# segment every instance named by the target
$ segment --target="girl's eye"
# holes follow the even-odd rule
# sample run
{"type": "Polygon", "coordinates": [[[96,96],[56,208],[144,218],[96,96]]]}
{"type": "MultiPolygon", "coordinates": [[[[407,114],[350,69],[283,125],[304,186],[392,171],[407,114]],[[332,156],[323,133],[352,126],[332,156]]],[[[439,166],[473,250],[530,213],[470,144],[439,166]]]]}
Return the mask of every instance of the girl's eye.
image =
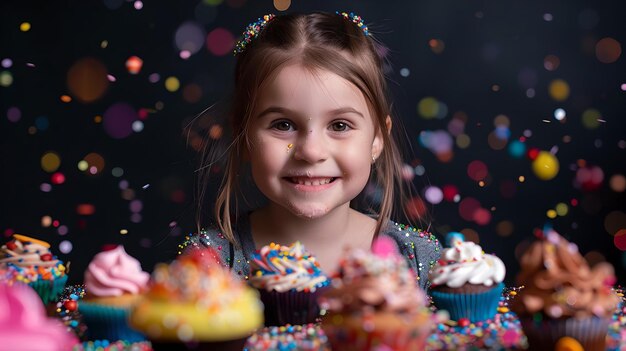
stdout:
{"type": "Polygon", "coordinates": [[[278,121],[274,123],[273,123],[271,127],[280,131],[288,131],[292,129],[292,126],[290,122],[286,121],[278,121]]]}
{"type": "Polygon", "coordinates": [[[331,125],[332,130],[336,132],[342,132],[347,131],[352,128],[350,128],[347,123],[339,121],[337,122],[336,122],[331,125]]]}

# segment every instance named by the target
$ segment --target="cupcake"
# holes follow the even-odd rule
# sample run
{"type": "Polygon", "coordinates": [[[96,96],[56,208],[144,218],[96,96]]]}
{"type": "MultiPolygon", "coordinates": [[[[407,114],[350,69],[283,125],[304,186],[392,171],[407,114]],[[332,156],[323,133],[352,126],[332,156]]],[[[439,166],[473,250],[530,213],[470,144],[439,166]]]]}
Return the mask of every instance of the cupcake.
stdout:
{"type": "Polygon", "coordinates": [[[431,316],[427,306],[427,298],[415,279],[416,274],[410,269],[407,263],[399,253],[394,241],[386,237],[380,237],[373,243],[372,252],[356,249],[348,250],[345,257],[340,262],[339,270],[333,278],[331,288],[320,298],[320,305],[328,312],[322,319],[322,327],[333,350],[352,351],[385,350],[393,351],[404,350],[423,350],[431,327],[431,316]]]}
{"type": "Polygon", "coordinates": [[[0,249],[0,269],[4,269],[3,279],[10,284],[14,282],[21,282],[27,284],[35,290],[45,305],[55,301],[62,292],[67,281],[66,269],[62,261],[52,254],[50,250],[50,244],[46,242],[26,236],[18,234],[14,234],[12,240],[3,245],[0,249]]]}
{"type": "Polygon", "coordinates": [[[130,322],[135,328],[144,332],[149,338],[155,350],[242,350],[246,340],[257,328],[262,327],[263,321],[262,305],[255,290],[249,287],[219,263],[213,250],[209,248],[192,251],[179,257],[170,264],[159,263],[153,271],[149,289],[146,295],[131,311],[130,322]]]}
{"type": "Polygon", "coordinates": [[[146,340],[143,334],[129,327],[127,320],[130,309],[147,289],[147,285],[150,275],[142,270],[139,261],[127,254],[122,245],[109,250],[100,252],[94,257],[88,266],[84,278],[84,282],[86,294],[84,298],[78,305],[78,310],[84,316],[84,321],[87,326],[87,335],[90,340],[105,339],[113,341],[122,340],[132,342],[146,340]]]}
{"type": "Polygon", "coordinates": [[[431,285],[429,292],[437,309],[449,311],[450,319],[457,321],[466,319],[470,322],[478,322],[492,319],[496,314],[504,286],[503,282],[505,275],[505,267],[502,261],[494,255],[484,253],[480,246],[472,242],[465,242],[462,234],[454,232],[448,235],[448,248],[443,249],[440,258],[429,272],[429,278],[431,285]]]}
{"type": "Polygon", "coordinates": [[[249,283],[259,291],[264,306],[265,326],[279,326],[287,324],[297,325],[315,322],[319,315],[320,311],[317,300],[320,294],[330,283],[329,279],[320,271],[319,264],[300,242],[296,242],[290,246],[284,246],[272,244],[263,247],[254,254],[250,263],[251,271],[249,283]]]}
{"type": "Polygon", "coordinates": [[[21,284],[16,284],[11,286],[0,282],[0,351],[28,350],[49,351],[65,351],[70,350],[78,343],[78,339],[70,332],[66,330],[65,326],[58,320],[46,317],[45,308],[37,294],[30,288],[21,284]]]}
{"type": "Polygon", "coordinates": [[[614,269],[609,263],[600,263],[591,268],[579,252],[577,246],[569,242],[554,231],[550,231],[539,240],[531,244],[520,260],[520,271],[516,282],[524,287],[510,305],[512,310],[518,314],[524,331],[528,338],[529,346],[532,350],[552,350],[567,346],[571,349],[583,349],[587,351],[604,351],[608,328],[619,301],[617,296],[610,287],[615,283],[614,269]]]}
{"type": "Polygon", "coordinates": [[[266,327],[258,330],[247,340],[243,351],[285,351],[289,350],[306,351],[330,351],[325,334],[318,324],[311,323],[303,325],[290,325],[266,327]]]}

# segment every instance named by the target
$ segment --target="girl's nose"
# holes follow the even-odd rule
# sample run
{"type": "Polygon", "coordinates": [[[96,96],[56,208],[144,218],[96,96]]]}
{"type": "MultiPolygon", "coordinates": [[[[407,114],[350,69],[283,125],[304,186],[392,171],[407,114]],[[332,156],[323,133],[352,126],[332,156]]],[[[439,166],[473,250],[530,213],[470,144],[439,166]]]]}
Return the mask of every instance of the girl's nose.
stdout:
{"type": "Polygon", "coordinates": [[[298,139],[295,144],[294,159],[307,162],[312,164],[324,161],[328,158],[328,143],[324,141],[322,136],[315,132],[311,131],[307,131],[305,135],[298,136],[298,139]]]}

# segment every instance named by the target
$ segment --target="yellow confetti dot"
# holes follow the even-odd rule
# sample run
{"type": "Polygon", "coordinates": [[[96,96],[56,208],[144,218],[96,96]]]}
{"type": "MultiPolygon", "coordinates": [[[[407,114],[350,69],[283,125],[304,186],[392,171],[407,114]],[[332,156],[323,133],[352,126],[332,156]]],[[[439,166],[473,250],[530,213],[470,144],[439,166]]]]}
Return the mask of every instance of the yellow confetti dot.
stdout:
{"type": "Polygon", "coordinates": [[[77,166],[80,171],[86,171],[88,169],[89,165],[87,161],[83,160],[82,160],[80,161],[79,161],[77,166]]]}
{"type": "Polygon", "coordinates": [[[128,234],[128,230],[125,229],[121,229],[120,232],[120,234],[124,235],[128,234]]]}
{"type": "Polygon", "coordinates": [[[567,204],[563,203],[558,203],[556,206],[556,212],[559,216],[563,216],[567,215],[568,211],[568,207],[567,204]]]}
{"type": "Polygon", "coordinates": [[[549,152],[545,151],[540,151],[537,157],[532,164],[532,168],[535,174],[539,179],[544,180],[549,180],[554,178],[558,174],[559,170],[559,161],[554,155],[549,152]]]}
{"type": "Polygon", "coordinates": [[[523,176],[519,176],[518,179],[520,183],[523,183],[525,181],[525,177],[523,176]]]}
{"type": "Polygon", "coordinates": [[[22,32],[26,32],[30,30],[31,28],[31,24],[28,22],[24,22],[20,24],[20,29],[22,32]]]}
{"type": "Polygon", "coordinates": [[[552,98],[557,101],[562,101],[566,100],[569,96],[570,91],[569,84],[565,81],[561,79],[556,79],[551,82],[549,86],[549,93],[552,98]]]}
{"type": "Polygon", "coordinates": [[[551,209],[549,210],[548,210],[546,214],[548,218],[554,219],[555,217],[556,219],[557,213],[555,210],[551,209]]]}
{"type": "Polygon", "coordinates": [[[517,292],[515,291],[511,291],[510,290],[509,295],[516,296],[517,294],[517,292]]]}
{"type": "Polygon", "coordinates": [[[423,99],[418,103],[418,112],[422,117],[426,119],[430,119],[434,118],[438,115],[439,111],[439,104],[436,98],[431,97],[427,97],[423,99]]]}
{"type": "Polygon", "coordinates": [[[71,102],[72,100],[72,98],[70,96],[66,95],[62,95],[60,98],[61,101],[67,103],[71,102]]]}
{"type": "Polygon", "coordinates": [[[557,341],[557,342],[555,346],[555,351],[584,351],[584,349],[580,343],[575,339],[571,337],[566,336],[561,338],[557,341]]]}
{"type": "Polygon", "coordinates": [[[174,92],[178,90],[180,87],[180,81],[175,77],[168,77],[165,81],[165,85],[166,89],[170,92],[174,92]]]}
{"type": "Polygon", "coordinates": [[[498,310],[498,312],[502,313],[506,313],[510,311],[509,310],[507,307],[499,307],[498,310]]]}

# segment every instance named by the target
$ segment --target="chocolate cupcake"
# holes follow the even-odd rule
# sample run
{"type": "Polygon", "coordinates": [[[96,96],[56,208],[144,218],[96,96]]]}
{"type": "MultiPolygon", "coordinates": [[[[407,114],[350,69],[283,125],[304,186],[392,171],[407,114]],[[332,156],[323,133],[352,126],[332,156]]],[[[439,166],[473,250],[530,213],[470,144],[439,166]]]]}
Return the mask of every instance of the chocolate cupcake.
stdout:
{"type": "Polygon", "coordinates": [[[300,242],[296,242],[289,246],[284,246],[276,244],[271,244],[260,249],[254,254],[250,263],[251,271],[249,283],[260,292],[261,300],[265,307],[265,326],[279,326],[287,324],[297,325],[315,322],[319,315],[320,309],[316,300],[331,282],[321,270],[314,256],[306,250],[300,242]]]}
{"type": "Polygon", "coordinates": [[[579,252],[576,245],[568,241],[552,230],[531,245],[521,257],[521,270],[517,278],[517,283],[525,287],[512,303],[511,308],[519,317],[524,331],[528,338],[530,350],[554,350],[557,345],[564,345],[588,351],[604,351],[608,327],[618,303],[618,298],[612,289],[615,279],[613,267],[607,263],[600,263],[591,268],[579,252]]]}

